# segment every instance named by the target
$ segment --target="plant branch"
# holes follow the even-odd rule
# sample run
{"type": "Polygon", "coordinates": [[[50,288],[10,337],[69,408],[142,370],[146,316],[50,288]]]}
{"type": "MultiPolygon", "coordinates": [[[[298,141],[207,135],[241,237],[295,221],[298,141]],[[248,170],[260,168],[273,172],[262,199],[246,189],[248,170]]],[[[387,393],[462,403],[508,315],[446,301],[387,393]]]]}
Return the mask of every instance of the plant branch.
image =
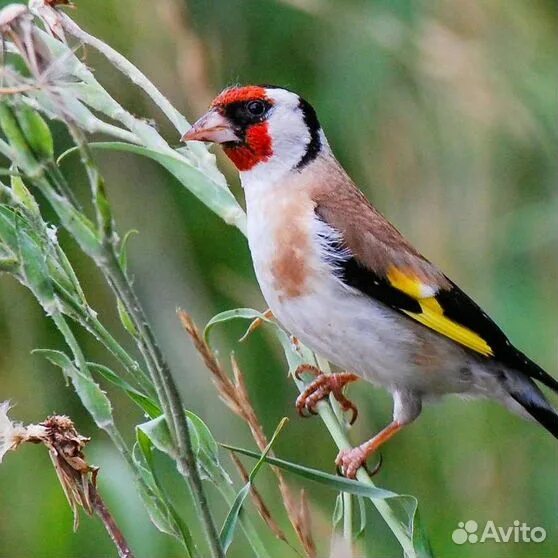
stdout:
{"type": "Polygon", "coordinates": [[[134,555],[127,542],[122,532],[119,528],[109,510],[105,504],[95,486],[89,481],[89,493],[92,506],[93,509],[103,523],[108,533],[116,547],[120,558],[134,558],[134,555]]]}
{"type": "Polygon", "coordinates": [[[101,269],[106,276],[128,312],[138,332],[138,340],[140,349],[150,372],[166,417],[169,429],[174,435],[178,453],[178,463],[181,474],[186,477],[190,484],[196,501],[198,505],[214,557],[219,558],[225,558],[219,539],[219,535],[209,507],[196,462],[189,430],[180,395],[169,368],[163,357],[141,306],[130,284],[119,263],[113,247],[105,243],[105,248],[107,260],[101,269]]]}
{"type": "MultiPolygon", "coordinates": [[[[412,541],[409,536],[407,528],[402,523],[395,513],[391,505],[384,500],[371,500],[382,517],[390,527],[394,535],[402,546],[406,556],[412,557],[416,555],[412,541]]],[[[325,401],[321,401],[316,406],[316,410],[339,450],[353,448],[349,441],[331,406],[325,401]]],[[[375,487],[375,485],[365,469],[361,467],[357,472],[357,480],[371,487],[375,487]]],[[[304,388],[303,382],[297,382],[300,391],[302,392],[304,388]]]]}
{"type": "Polygon", "coordinates": [[[352,495],[345,492],[342,494],[343,502],[343,536],[345,540],[347,549],[351,554],[345,558],[352,558],[352,541],[353,536],[352,525],[352,512],[353,508],[352,503],[352,495]]]}

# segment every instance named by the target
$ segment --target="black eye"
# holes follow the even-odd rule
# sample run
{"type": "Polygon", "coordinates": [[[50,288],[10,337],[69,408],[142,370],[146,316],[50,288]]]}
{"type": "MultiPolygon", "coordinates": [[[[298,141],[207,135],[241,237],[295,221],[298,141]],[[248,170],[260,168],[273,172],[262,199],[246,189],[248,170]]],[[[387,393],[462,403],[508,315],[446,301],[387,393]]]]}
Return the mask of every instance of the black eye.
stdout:
{"type": "Polygon", "coordinates": [[[265,113],[266,109],[266,105],[263,101],[257,100],[247,102],[246,109],[250,115],[255,116],[261,116],[265,113]]]}

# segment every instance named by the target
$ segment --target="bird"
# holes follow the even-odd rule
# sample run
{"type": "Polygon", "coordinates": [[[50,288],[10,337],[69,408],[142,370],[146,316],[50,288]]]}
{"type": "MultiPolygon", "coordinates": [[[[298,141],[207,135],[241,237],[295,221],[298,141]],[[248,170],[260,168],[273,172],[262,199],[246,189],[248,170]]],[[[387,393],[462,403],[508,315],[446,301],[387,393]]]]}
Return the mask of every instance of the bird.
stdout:
{"type": "Polygon", "coordinates": [[[331,394],[356,418],[356,408],[342,393],[345,386],[359,378],[386,389],[393,397],[393,416],[391,422],[371,439],[351,449],[340,450],[335,462],[347,478],[355,478],[358,470],[387,441],[420,415],[423,405],[449,394],[494,399],[522,417],[533,419],[558,439],[558,413],[542,392],[537,382],[558,393],[558,381],[514,346],[492,319],[466,294],[434,264],[424,257],[368,200],[336,159],[311,104],[289,89],[271,85],[228,86],[212,102],[208,111],[191,126],[181,140],[218,143],[238,170],[246,201],[248,242],[256,277],[270,312],[291,335],[344,371],[327,375],[312,365],[303,365],[296,373],[308,372],[316,376],[297,400],[298,412],[314,412],[317,402],[331,394]]]}

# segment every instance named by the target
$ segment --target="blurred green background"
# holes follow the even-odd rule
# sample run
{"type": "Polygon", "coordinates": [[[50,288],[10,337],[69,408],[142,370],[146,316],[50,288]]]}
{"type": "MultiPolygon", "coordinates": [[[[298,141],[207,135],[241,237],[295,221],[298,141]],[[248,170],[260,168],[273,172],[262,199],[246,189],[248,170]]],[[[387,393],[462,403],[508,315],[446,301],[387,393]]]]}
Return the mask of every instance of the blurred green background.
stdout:
{"type": "MultiPolygon", "coordinates": [[[[156,0],[78,0],[72,15],[83,27],[118,49],[144,71],[191,121],[198,117],[218,90],[233,83],[275,83],[296,90],[314,105],[337,156],[363,190],[390,219],[490,313],[520,348],[553,374],[557,375],[558,301],[558,157],[556,42],[558,17],[555,0],[344,0],[156,0]]],[[[384,448],[384,468],[376,480],[381,487],[418,496],[423,520],[437,555],[446,558],[547,558],[558,556],[558,444],[549,434],[489,402],[450,399],[426,409],[420,420],[384,448]],[[471,519],[508,527],[516,519],[548,531],[543,544],[453,544],[450,537],[458,522],[471,519]]],[[[219,401],[207,375],[180,328],[175,313],[177,305],[188,310],[201,325],[219,311],[238,306],[266,307],[255,283],[245,239],[214,216],[155,164],[129,155],[98,153],[121,233],[133,227],[141,233],[129,244],[135,283],[178,380],[187,406],[202,416],[219,440],[253,448],[247,429],[219,401]]],[[[10,399],[17,405],[11,414],[24,422],[36,422],[53,412],[71,415],[82,433],[94,436],[87,453],[91,461],[101,466],[100,487],[139,556],[157,558],[181,556],[179,547],[152,528],[136,496],[127,468],[104,435],[100,435],[59,372],[30,351],[36,347],[63,348],[63,344],[28,291],[4,276],[0,280],[0,400],[10,399]]],[[[85,518],[74,536],[70,512],[44,450],[26,446],[6,458],[0,469],[0,558],[113,557],[114,550],[98,521],[85,518]]],[[[287,380],[279,346],[266,332],[258,332],[242,347],[235,343],[243,326],[228,326],[217,341],[223,358],[235,348],[260,417],[269,434],[285,414],[293,419],[276,446],[279,456],[332,472],[335,449],[318,420],[298,420],[293,409],[296,388],[287,380]]],[[[83,54],[112,94],[132,112],[156,119],[171,142],[179,143],[155,108],[92,51],[83,54]]],[[[390,399],[380,390],[361,384],[349,390],[362,411],[351,436],[356,443],[382,427],[390,418],[390,399]]],[[[111,295],[90,262],[62,235],[92,304],[117,332],[121,331],[111,295]]],[[[314,531],[322,556],[326,556],[334,494],[307,484],[312,503],[314,531]]],[[[401,551],[372,508],[362,552],[366,557],[395,558],[401,551]]],[[[113,393],[118,419],[130,436],[141,415],[121,396],[113,393]]],[[[264,472],[257,483],[282,524],[286,524],[272,476],[264,472]]],[[[90,337],[81,335],[89,360],[107,362],[107,357],[90,337]]],[[[87,197],[84,178],[69,160],[65,165],[79,196],[87,197]]],[[[242,196],[233,167],[218,154],[236,194],[242,196]]],[[[248,546],[241,538],[231,547],[233,558],[248,556],[248,546]]],[[[294,556],[289,547],[273,542],[275,556],[294,556]]],[[[59,151],[68,145],[61,132],[56,138],[59,151]]]]}

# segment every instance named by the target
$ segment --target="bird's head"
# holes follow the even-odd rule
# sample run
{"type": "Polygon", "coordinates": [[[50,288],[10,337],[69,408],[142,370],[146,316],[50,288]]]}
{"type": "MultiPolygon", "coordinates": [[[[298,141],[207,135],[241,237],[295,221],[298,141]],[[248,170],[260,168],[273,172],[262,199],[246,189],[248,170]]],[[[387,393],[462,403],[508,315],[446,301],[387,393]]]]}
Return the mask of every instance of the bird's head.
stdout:
{"type": "Polygon", "coordinates": [[[226,154],[242,173],[256,169],[273,174],[302,168],[312,161],[326,145],[316,114],[312,106],[295,93],[279,87],[264,85],[253,85],[227,88],[215,98],[207,112],[182,137],[183,141],[197,140],[221,144],[226,154]]]}

